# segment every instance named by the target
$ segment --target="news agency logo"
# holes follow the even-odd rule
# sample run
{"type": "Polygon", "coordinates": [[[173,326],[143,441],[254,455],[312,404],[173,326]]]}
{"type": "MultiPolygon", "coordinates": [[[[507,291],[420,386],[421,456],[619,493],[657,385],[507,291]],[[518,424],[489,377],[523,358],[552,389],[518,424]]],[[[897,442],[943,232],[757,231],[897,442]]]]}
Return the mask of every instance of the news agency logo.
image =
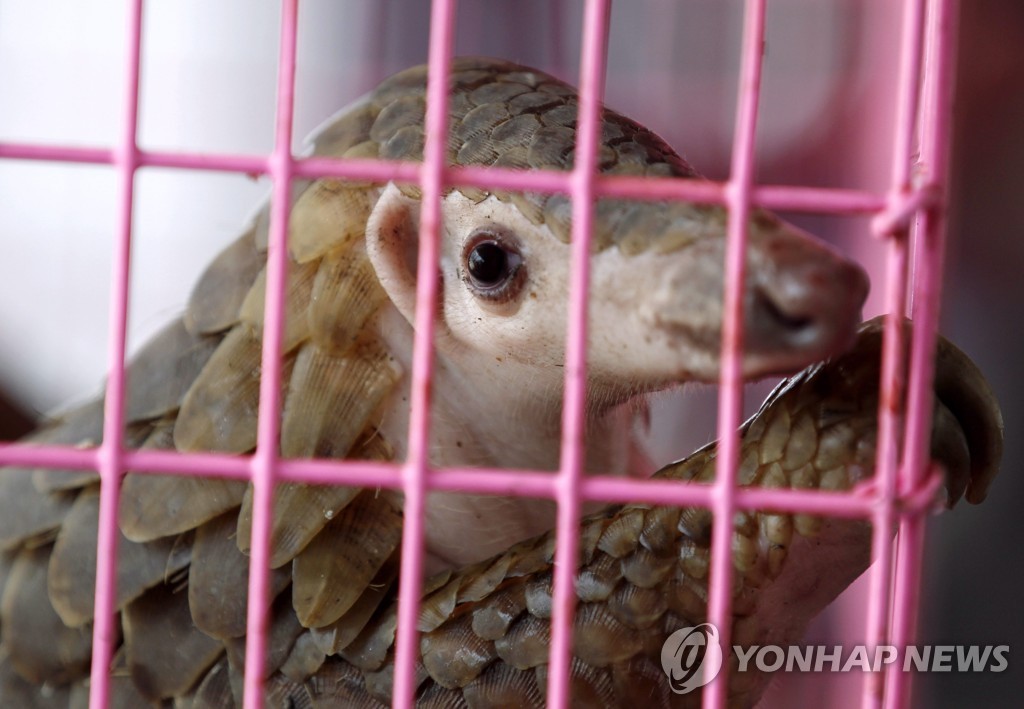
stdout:
{"type": "Polygon", "coordinates": [[[710,623],[704,623],[697,626],[681,628],[670,635],[663,645],[661,656],[663,670],[668,675],[672,691],[679,694],[685,694],[709,683],[721,670],[723,658],[718,629],[710,623]]]}
{"type": "MultiPolygon", "coordinates": [[[[904,672],[983,672],[1000,673],[1008,668],[1009,645],[990,646],[962,645],[907,646],[901,654],[895,646],[881,645],[872,649],[862,644],[850,647],[817,645],[801,646],[756,645],[747,647],[736,645],[731,648],[738,661],[737,672],[758,671],[763,673],[784,672],[848,672],[852,671],[877,672],[888,665],[904,672]]],[[[663,671],[668,675],[672,692],[686,694],[711,682],[720,672],[723,662],[723,653],[718,628],[708,622],[692,627],[684,627],[671,634],[663,644],[661,656],[663,671]]]]}

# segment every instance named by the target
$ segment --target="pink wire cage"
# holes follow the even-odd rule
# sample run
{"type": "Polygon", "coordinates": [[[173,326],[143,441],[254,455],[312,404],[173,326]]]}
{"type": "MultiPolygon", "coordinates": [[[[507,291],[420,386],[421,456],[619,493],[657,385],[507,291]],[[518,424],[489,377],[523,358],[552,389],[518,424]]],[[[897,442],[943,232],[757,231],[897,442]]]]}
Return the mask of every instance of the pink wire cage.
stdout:
{"type": "MultiPolygon", "coordinates": [[[[904,0],[891,178],[886,192],[754,184],[754,156],[767,0],[746,1],[732,162],[726,182],[599,176],[596,169],[600,107],[606,62],[610,0],[589,0],[584,4],[576,165],[571,173],[527,173],[488,168],[453,168],[445,165],[448,68],[453,54],[456,0],[433,0],[431,14],[425,150],[423,164],[293,157],[292,140],[298,0],[283,0],[274,150],[260,157],[140,150],[137,140],[143,1],[129,0],[121,135],[112,149],[0,142],[0,158],[112,165],[119,179],[118,228],[109,314],[108,378],[102,446],[92,449],[0,444],[0,464],[100,471],[101,489],[90,706],[105,707],[109,697],[108,671],[117,634],[114,613],[118,498],[122,474],[129,469],[252,480],[254,493],[244,701],[247,709],[261,706],[262,659],[265,655],[269,521],[275,483],[287,480],[402,489],[405,499],[394,706],[412,706],[415,687],[413,671],[423,552],[424,501],[430,489],[544,497],[558,501],[557,546],[548,705],[569,706],[569,648],[574,599],[572,578],[582,500],[641,501],[710,507],[716,519],[731,519],[737,510],[763,508],[872,519],[876,562],[871,571],[866,643],[905,646],[914,639],[924,537],[923,520],[938,478],[927,457],[933,363],[944,250],[944,208],[955,29],[955,0],[904,0]],[[754,205],[827,214],[873,215],[872,232],[886,242],[885,311],[915,320],[909,335],[890,317],[885,328],[877,474],[871,487],[851,494],[741,489],[735,483],[742,398],[740,371],[746,214],[754,205]],[[250,457],[127,450],[124,445],[124,378],[135,172],[149,166],[266,174],[273,182],[258,443],[250,457]],[[730,212],[718,422],[720,475],[711,487],[684,486],[667,482],[581,476],[589,238],[594,198],[612,195],[637,199],[681,199],[724,204],[730,212]],[[553,475],[534,471],[431,469],[428,460],[429,406],[440,199],[444,187],[454,184],[568,193],[573,201],[572,271],[560,471],[553,475]],[[323,177],[418,182],[422,189],[421,235],[408,459],[400,464],[280,459],[277,449],[279,417],[262,413],[280,410],[280,349],[289,193],[292,178],[323,177]],[[907,390],[905,435],[900,438],[895,402],[907,390]],[[911,361],[906,382],[898,365],[908,347],[911,361]]],[[[723,647],[730,643],[731,524],[714,525],[708,620],[719,628],[723,647]]],[[[911,676],[886,670],[865,674],[863,706],[908,706],[911,676]]],[[[704,690],[704,706],[724,707],[727,684],[722,676],[704,690]]]]}

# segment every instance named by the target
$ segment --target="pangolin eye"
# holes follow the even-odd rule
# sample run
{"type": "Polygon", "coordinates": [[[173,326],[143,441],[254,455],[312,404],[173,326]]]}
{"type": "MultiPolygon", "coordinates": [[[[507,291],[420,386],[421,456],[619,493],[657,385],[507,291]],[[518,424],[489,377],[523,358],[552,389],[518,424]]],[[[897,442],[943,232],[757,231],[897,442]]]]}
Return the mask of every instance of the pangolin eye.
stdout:
{"type": "Polygon", "coordinates": [[[522,282],[523,270],[523,259],[512,238],[489,231],[483,231],[474,235],[467,243],[464,253],[464,269],[467,282],[478,296],[495,301],[507,301],[516,295],[522,282]]]}
{"type": "Polygon", "coordinates": [[[509,253],[497,243],[489,241],[485,241],[476,245],[469,254],[467,265],[468,271],[475,285],[482,288],[492,288],[499,285],[510,276],[514,267],[509,253]]]}

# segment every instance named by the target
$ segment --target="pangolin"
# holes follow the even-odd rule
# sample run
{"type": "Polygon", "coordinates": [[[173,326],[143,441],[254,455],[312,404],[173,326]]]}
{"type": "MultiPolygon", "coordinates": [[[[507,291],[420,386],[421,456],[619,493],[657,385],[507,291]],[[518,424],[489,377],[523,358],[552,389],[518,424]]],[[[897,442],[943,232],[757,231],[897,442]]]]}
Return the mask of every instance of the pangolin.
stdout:
{"type": "MultiPolygon", "coordinates": [[[[571,204],[561,196],[454,187],[444,195],[430,464],[552,470],[558,467],[571,204]]],[[[297,184],[290,218],[280,446],[283,456],[399,460],[405,456],[420,193],[414,185],[324,179],[297,184]]],[[[787,373],[832,356],[784,383],[742,431],[740,484],[844,490],[872,474],[877,399],[879,327],[856,328],[868,281],[859,267],[766,211],[754,210],[749,225],[745,376],[787,373]]],[[[252,499],[245,482],[127,472],[121,497],[118,597],[121,639],[112,670],[114,706],[231,707],[240,702],[252,499]]],[[[718,206],[600,199],[595,206],[588,367],[586,468],[609,474],[649,472],[633,426],[645,395],[681,381],[715,379],[721,327],[725,211],[718,206]]],[[[394,492],[287,483],[276,490],[270,557],[272,595],[266,698],[268,707],[379,706],[389,704],[402,503],[394,492]]],[[[544,703],[553,546],[548,502],[434,492],[426,511],[430,578],[424,585],[417,700],[422,706],[537,706],[544,703]]],[[[678,703],[656,658],[667,633],[705,617],[710,512],[634,504],[602,509],[581,521],[572,675],[574,706],[678,703]]],[[[96,473],[8,468],[0,472],[0,700],[2,706],[83,706],[87,692],[98,504],[96,473]]],[[[137,354],[128,370],[126,444],[136,447],[245,454],[255,447],[267,222],[266,209],[202,274],[183,313],[137,354]]],[[[735,640],[785,642],[797,639],[806,623],[870,563],[867,522],[743,512],[735,518],[735,640]]],[[[496,59],[457,59],[452,66],[448,158],[452,164],[565,170],[572,166],[578,98],[571,87],[541,72],[496,59]]],[[[1002,434],[998,408],[981,375],[957,349],[942,342],[936,383],[935,454],[948,468],[948,499],[981,500],[998,460],[1002,434]]],[[[314,155],[416,160],[422,157],[426,68],[419,66],[392,77],[314,136],[314,155]]],[[[699,178],[696,172],[657,135],[618,113],[603,108],[599,163],[603,173],[699,178]]],[[[97,400],[47,423],[29,441],[90,446],[101,437],[102,403],[97,400]]],[[[707,481],[714,476],[715,447],[710,446],[657,472],[662,478],[707,481]]],[[[733,672],[728,695],[738,705],[754,704],[767,678],[733,672]]]]}

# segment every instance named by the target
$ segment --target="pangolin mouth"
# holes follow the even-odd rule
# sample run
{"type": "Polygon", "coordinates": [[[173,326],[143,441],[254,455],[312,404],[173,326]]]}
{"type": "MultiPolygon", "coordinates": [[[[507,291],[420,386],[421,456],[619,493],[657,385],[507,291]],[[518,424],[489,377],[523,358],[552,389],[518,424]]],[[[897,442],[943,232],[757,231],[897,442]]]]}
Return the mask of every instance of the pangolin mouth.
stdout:
{"type": "Polygon", "coordinates": [[[861,307],[869,290],[867,276],[858,266],[847,262],[837,262],[816,272],[797,282],[769,283],[755,282],[748,289],[745,313],[745,352],[748,361],[744,372],[749,376],[787,374],[814,362],[845,352],[854,342],[861,317],[861,307]]]}
{"type": "Polygon", "coordinates": [[[773,330],[784,334],[784,338],[797,342],[806,342],[814,339],[817,333],[816,320],[811,314],[796,312],[787,312],[761,288],[755,288],[752,300],[753,322],[771,322],[773,330]]]}
{"type": "MultiPolygon", "coordinates": [[[[845,312],[835,312],[828,318],[786,312],[771,299],[756,291],[744,308],[744,328],[742,356],[742,374],[745,379],[791,374],[804,367],[847,351],[855,339],[860,319],[860,307],[851,305],[845,312]]],[[[655,324],[674,349],[690,353],[688,365],[674,374],[676,380],[696,380],[713,383],[719,380],[723,331],[720,322],[711,326],[697,327],[668,319],[656,319],[655,324]]]]}

